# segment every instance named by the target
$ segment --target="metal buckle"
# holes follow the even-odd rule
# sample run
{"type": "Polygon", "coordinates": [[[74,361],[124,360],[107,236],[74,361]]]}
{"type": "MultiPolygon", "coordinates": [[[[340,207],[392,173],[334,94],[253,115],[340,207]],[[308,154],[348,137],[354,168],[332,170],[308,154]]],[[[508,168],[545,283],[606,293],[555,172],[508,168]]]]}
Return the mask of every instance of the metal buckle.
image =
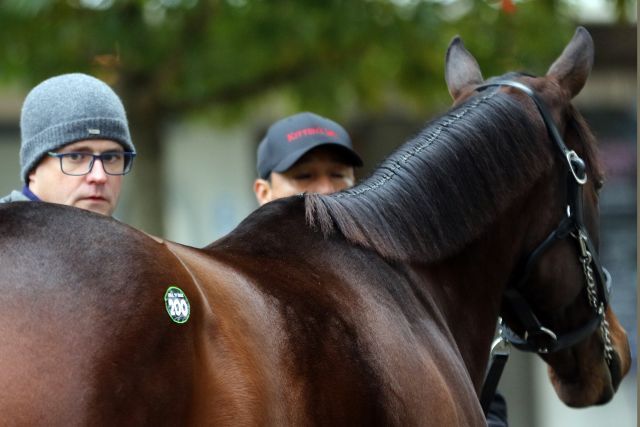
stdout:
{"type": "Polygon", "coordinates": [[[572,150],[566,152],[566,157],[569,167],[574,178],[578,184],[582,185],[586,183],[587,181],[586,167],[584,161],[579,157],[576,152],[572,150]]]}
{"type": "Polygon", "coordinates": [[[554,345],[557,343],[557,337],[555,333],[547,328],[540,326],[539,330],[532,334],[529,334],[529,331],[525,331],[524,340],[537,348],[536,352],[543,354],[549,353],[554,345]],[[546,340],[544,339],[548,339],[551,341],[545,345],[542,341],[546,340]]]}
{"type": "Polygon", "coordinates": [[[490,354],[495,355],[510,355],[510,347],[511,345],[509,341],[507,340],[501,334],[492,342],[490,354]]]}

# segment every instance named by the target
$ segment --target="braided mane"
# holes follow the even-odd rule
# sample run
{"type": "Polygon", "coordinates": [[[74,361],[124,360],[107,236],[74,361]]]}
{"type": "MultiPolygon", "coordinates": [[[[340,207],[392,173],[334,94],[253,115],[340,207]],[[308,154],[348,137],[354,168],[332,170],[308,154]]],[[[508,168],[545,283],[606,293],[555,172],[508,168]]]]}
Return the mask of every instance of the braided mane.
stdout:
{"type": "Polygon", "coordinates": [[[478,236],[516,197],[527,189],[553,163],[552,150],[541,120],[534,122],[523,104],[511,96],[494,90],[475,97],[428,124],[417,136],[400,147],[375,170],[370,177],[351,189],[330,195],[305,194],[305,209],[308,223],[322,230],[324,234],[340,233],[353,243],[372,249],[389,259],[431,261],[443,258],[459,250],[467,243],[478,236]]]}

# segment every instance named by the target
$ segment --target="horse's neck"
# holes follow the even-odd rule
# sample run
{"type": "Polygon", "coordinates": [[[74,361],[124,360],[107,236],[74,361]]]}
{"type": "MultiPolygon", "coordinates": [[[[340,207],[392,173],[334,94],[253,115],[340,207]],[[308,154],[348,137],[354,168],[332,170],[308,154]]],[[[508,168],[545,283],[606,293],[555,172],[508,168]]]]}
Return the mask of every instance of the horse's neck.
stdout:
{"type": "Polygon", "coordinates": [[[460,252],[428,267],[425,272],[428,276],[427,286],[438,288],[446,294],[441,309],[445,317],[445,321],[476,387],[480,387],[483,381],[489,357],[490,344],[493,340],[504,289],[511,277],[518,261],[519,248],[522,244],[523,228],[527,226],[521,215],[513,215],[508,212],[485,231],[480,238],[469,244],[460,252]]]}

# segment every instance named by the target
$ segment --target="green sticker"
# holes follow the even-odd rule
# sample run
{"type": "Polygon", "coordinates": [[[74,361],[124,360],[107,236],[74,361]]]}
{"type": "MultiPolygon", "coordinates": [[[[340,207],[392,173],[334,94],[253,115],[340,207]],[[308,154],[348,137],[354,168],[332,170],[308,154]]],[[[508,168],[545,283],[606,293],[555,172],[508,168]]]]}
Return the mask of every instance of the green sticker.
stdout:
{"type": "Polygon", "coordinates": [[[190,315],[190,305],[186,296],[182,290],[175,286],[170,286],[165,293],[164,298],[166,310],[173,321],[180,324],[187,322],[190,315]]]}

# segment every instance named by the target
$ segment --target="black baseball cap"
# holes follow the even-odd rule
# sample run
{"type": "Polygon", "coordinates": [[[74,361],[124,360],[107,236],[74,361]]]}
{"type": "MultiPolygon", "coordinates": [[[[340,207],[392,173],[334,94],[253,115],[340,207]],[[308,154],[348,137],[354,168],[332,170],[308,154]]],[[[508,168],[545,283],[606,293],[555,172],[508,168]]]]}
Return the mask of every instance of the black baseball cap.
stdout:
{"type": "Polygon", "coordinates": [[[259,177],[266,180],[272,172],[285,172],[297,162],[301,157],[314,148],[324,145],[334,146],[343,152],[345,158],[352,166],[362,166],[362,161],[360,157],[353,149],[350,138],[345,129],[337,123],[331,120],[310,112],[303,112],[279,120],[270,126],[265,136],[259,145],[257,156],[257,168],[259,177]]]}

